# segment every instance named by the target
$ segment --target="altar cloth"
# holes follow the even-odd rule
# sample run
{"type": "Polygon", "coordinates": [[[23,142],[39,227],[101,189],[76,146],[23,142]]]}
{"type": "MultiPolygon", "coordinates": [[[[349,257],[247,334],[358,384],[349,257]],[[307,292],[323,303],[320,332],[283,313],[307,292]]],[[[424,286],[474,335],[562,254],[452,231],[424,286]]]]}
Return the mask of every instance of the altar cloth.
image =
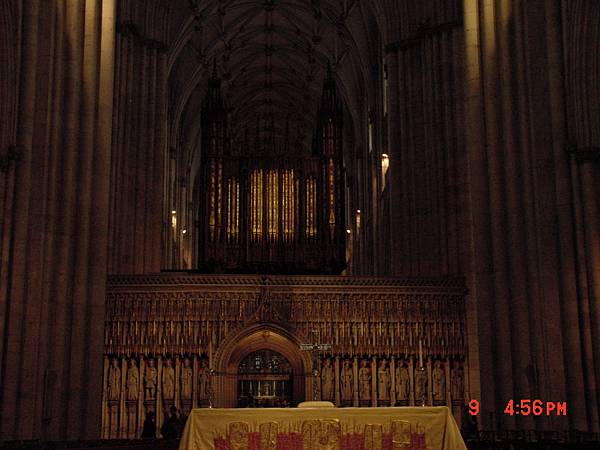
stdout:
{"type": "Polygon", "coordinates": [[[386,407],[381,408],[357,408],[311,409],[307,408],[223,409],[193,409],[188,418],[178,450],[467,450],[453,416],[448,407],[386,407]]]}

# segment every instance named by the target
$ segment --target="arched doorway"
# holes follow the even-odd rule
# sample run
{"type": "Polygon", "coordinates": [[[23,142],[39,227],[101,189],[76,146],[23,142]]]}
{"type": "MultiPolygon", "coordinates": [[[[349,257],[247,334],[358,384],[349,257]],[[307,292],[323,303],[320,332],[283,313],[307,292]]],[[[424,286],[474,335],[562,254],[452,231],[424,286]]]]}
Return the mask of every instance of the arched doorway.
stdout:
{"type": "Polygon", "coordinates": [[[247,355],[241,362],[238,368],[238,391],[237,407],[288,407],[292,401],[292,395],[293,377],[291,365],[287,359],[279,353],[268,349],[261,349],[247,355]]]}
{"type": "MultiPolygon", "coordinates": [[[[241,388],[246,389],[246,393],[253,393],[248,390],[269,386],[269,390],[278,387],[274,381],[283,381],[286,376],[289,382],[285,384],[279,384],[279,389],[288,389],[288,394],[282,395],[292,407],[305,400],[305,393],[310,392],[310,384],[312,380],[310,372],[311,363],[310,356],[305,352],[301,352],[299,346],[301,341],[297,336],[284,328],[274,324],[256,324],[227,339],[216,356],[216,367],[217,371],[215,380],[216,400],[215,405],[221,407],[237,407],[242,396],[241,388]],[[281,373],[276,373],[278,369],[274,370],[270,373],[264,373],[262,380],[243,366],[258,356],[264,359],[260,364],[273,364],[275,359],[286,362],[288,367],[281,373]],[[242,384],[243,380],[248,381],[255,381],[254,386],[250,383],[242,384]],[[267,381],[262,385],[256,381],[267,381]]],[[[265,398],[271,397],[274,402],[273,393],[259,395],[265,398]]]]}

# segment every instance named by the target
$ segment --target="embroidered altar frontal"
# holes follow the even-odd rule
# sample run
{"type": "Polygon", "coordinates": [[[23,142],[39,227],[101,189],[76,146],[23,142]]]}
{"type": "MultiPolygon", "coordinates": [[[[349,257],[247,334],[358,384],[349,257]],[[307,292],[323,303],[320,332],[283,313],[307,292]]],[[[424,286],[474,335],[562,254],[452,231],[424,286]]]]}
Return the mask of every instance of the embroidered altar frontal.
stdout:
{"type": "Polygon", "coordinates": [[[467,450],[456,423],[448,407],[389,407],[385,408],[295,409],[291,408],[256,409],[193,409],[189,417],[180,444],[179,450],[322,450],[376,450],[467,450]]]}

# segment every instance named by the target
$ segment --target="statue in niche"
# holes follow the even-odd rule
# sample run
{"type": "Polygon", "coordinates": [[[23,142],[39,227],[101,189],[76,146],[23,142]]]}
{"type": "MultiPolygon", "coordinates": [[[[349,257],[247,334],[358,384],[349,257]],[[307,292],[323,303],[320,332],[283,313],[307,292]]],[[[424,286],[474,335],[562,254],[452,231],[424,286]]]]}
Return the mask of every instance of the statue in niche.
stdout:
{"type": "Polygon", "coordinates": [[[446,383],[445,374],[444,370],[439,361],[436,361],[433,371],[432,376],[433,392],[432,392],[434,400],[444,400],[445,398],[446,383]]]}
{"type": "Polygon", "coordinates": [[[372,380],[371,372],[371,368],[367,366],[367,361],[362,359],[361,363],[361,367],[359,370],[359,394],[361,400],[371,400],[371,378],[372,380]]]}
{"type": "Polygon", "coordinates": [[[144,375],[145,392],[145,396],[148,400],[157,398],[156,397],[157,374],[157,370],[154,366],[154,360],[150,359],[144,375]]]}
{"type": "Polygon", "coordinates": [[[139,395],[139,371],[136,364],[136,362],[133,358],[129,360],[128,365],[126,385],[127,391],[127,400],[137,400],[139,395]]]}
{"type": "Polygon", "coordinates": [[[182,399],[190,399],[192,395],[192,386],[193,374],[189,358],[186,358],[183,363],[183,366],[181,376],[181,395],[182,399]]]}
{"type": "Polygon", "coordinates": [[[410,378],[408,368],[405,362],[399,364],[396,370],[395,377],[396,375],[396,400],[408,400],[410,391],[410,378]]]}
{"type": "Polygon", "coordinates": [[[341,378],[341,391],[343,401],[351,401],[353,394],[353,370],[349,360],[344,360],[341,378]]]}
{"type": "Polygon", "coordinates": [[[414,379],[415,385],[415,401],[418,405],[420,403],[423,397],[427,398],[428,386],[428,378],[426,370],[423,377],[420,375],[420,371],[415,367],[415,381],[414,379]]]}
{"type": "Polygon", "coordinates": [[[453,368],[452,373],[451,387],[452,389],[452,400],[458,400],[462,401],[464,396],[464,374],[463,369],[461,365],[458,365],[453,368]]]}
{"type": "Polygon", "coordinates": [[[165,365],[162,371],[162,397],[165,399],[174,399],[174,389],[175,375],[173,366],[170,359],[165,359],[165,365]]]}
{"type": "Polygon", "coordinates": [[[322,385],[322,400],[333,400],[334,382],[334,373],[333,368],[331,364],[331,361],[328,357],[324,362],[321,375],[322,385]]]}
{"type": "Polygon", "coordinates": [[[118,365],[118,359],[111,359],[111,364],[109,369],[108,382],[108,400],[119,400],[121,388],[121,371],[118,365]]]}
{"type": "Polygon", "coordinates": [[[387,362],[385,359],[381,359],[378,371],[378,399],[386,401],[390,400],[390,394],[391,382],[390,371],[387,366],[387,362]]]}
{"type": "Polygon", "coordinates": [[[198,391],[198,397],[200,400],[207,399],[209,391],[209,384],[210,376],[209,372],[208,363],[206,359],[201,359],[201,365],[199,371],[198,378],[199,382],[198,391]]]}

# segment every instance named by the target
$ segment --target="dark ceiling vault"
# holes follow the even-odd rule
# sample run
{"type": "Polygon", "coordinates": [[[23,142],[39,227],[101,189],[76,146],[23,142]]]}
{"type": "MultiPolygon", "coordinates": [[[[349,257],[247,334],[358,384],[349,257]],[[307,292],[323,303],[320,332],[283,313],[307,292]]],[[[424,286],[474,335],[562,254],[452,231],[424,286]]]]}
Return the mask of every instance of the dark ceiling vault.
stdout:
{"type": "MultiPolygon", "coordinates": [[[[170,32],[178,35],[175,39],[171,56],[171,73],[173,118],[177,121],[178,111],[184,121],[198,112],[198,100],[192,97],[204,95],[208,78],[216,62],[217,73],[222,80],[223,92],[228,108],[231,139],[240,144],[250,129],[253,135],[260,118],[273,117],[273,135],[281,137],[288,135],[300,151],[309,150],[315,127],[316,112],[328,63],[332,68],[349,111],[363,109],[364,88],[370,68],[367,21],[374,21],[370,7],[356,0],[189,0],[177,4],[180,26],[170,32]]],[[[186,124],[175,124],[181,131],[186,124]]]]}

